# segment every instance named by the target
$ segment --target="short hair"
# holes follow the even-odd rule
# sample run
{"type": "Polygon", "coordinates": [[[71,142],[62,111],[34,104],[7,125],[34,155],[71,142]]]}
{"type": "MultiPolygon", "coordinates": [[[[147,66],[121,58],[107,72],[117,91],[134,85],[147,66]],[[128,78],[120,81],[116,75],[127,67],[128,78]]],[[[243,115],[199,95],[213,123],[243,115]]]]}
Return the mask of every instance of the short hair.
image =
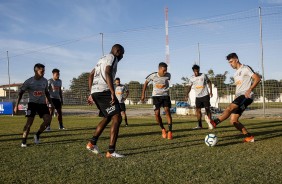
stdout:
{"type": "Polygon", "coordinates": [[[159,67],[166,67],[167,69],[168,65],[166,63],[162,62],[160,62],[159,65],[159,67]]]}
{"type": "Polygon", "coordinates": [[[41,64],[42,63],[38,63],[34,65],[34,71],[35,71],[40,68],[45,68],[45,65],[41,64]]]}
{"type": "Polygon", "coordinates": [[[231,53],[225,57],[227,58],[225,59],[229,60],[233,58],[239,59],[236,53],[231,53]]]}
{"type": "Polygon", "coordinates": [[[60,71],[60,70],[56,68],[52,70],[52,73],[59,73],[60,71]]]}
{"type": "Polygon", "coordinates": [[[120,81],[120,80],[121,79],[117,77],[117,78],[114,79],[120,81]]]}
{"type": "Polygon", "coordinates": [[[124,53],[124,47],[122,45],[118,44],[114,44],[112,47],[112,51],[114,48],[119,49],[121,49],[124,53]]]}
{"type": "Polygon", "coordinates": [[[194,64],[192,68],[192,70],[196,70],[195,69],[199,70],[200,68],[200,66],[195,64],[194,64]]]}

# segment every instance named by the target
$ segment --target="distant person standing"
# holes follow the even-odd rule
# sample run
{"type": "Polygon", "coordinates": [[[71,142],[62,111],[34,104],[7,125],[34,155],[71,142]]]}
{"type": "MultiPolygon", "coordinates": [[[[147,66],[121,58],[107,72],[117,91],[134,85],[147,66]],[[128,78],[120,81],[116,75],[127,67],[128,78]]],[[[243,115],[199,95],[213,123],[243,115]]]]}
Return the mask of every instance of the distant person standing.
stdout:
{"type": "Polygon", "coordinates": [[[254,142],[255,140],[253,135],[249,133],[243,124],[239,120],[242,114],[245,110],[253,101],[254,95],[253,90],[258,84],[261,80],[258,74],[255,73],[250,66],[242,64],[241,63],[236,53],[232,53],[225,57],[232,68],[236,70],[234,75],[234,79],[236,87],[235,94],[235,99],[225,110],[222,114],[215,119],[212,119],[206,116],[205,119],[210,126],[214,128],[223,121],[230,117],[230,123],[245,136],[244,142],[254,142]]]}
{"type": "Polygon", "coordinates": [[[121,110],[121,114],[123,118],[125,121],[125,126],[128,126],[128,124],[126,112],[126,108],[125,103],[124,103],[127,98],[129,94],[129,90],[125,87],[127,86],[121,84],[120,82],[120,78],[116,78],[115,81],[115,94],[119,102],[119,103],[121,110]]]}
{"type": "Polygon", "coordinates": [[[44,78],[45,71],[45,67],[43,64],[37,63],[34,67],[34,71],[35,75],[24,82],[20,89],[17,101],[14,110],[15,113],[17,113],[19,104],[25,91],[27,91],[29,95],[29,99],[27,111],[26,113],[27,121],[24,127],[21,147],[27,147],[27,143],[26,145],[28,135],[30,131],[30,127],[32,126],[36,113],[44,120],[36,134],[34,136],[34,140],[35,144],[39,144],[40,143],[39,138],[40,134],[44,131],[51,121],[51,117],[49,111],[49,110],[46,104],[46,97],[52,107],[54,105],[53,104],[50,98],[50,95],[48,91],[48,82],[46,78],[44,78]]]}
{"type": "MultiPolygon", "coordinates": [[[[49,106],[49,110],[51,115],[51,119],[54,114],[54,110],[56,109],[58,122],[59,124],[59,129],[62,130],[66,128],[63,126],[62,111],[63,100],[62,89],[62,82],[60,78],[60,70],[55,68],[55,69],[52,70],[53,77],[52,78],[48,80],[48,88],[50,95],[52,101],[55,107],[49,106]]],[[[51,127],[51,121],[50,124],[47,128],[46,131],[51,131],[50,125],[51,127]]]]}
{"type": "Polygon", "coordinates": [[[158,72],[155,72],[146,77],[146,80],[144,84],[142,92],[141,101],[144,102],[145,98],[145,92],[149,83],[152,81],[153,83],[153,90],[152,95],[154,108],[155,116],[157,122],[161,128],[162,130],[162,137],[164,138],[171,139],[173,138],[172,133],[172,119],[170,111],[171,106],[171,102],[169,94],[169,82],[171,78],[171,74],[167,72],[167,64],[163,62],[160,62],[158,68],[158,72]],[[166,116],[168,123],[168,132],[166,132],[166,130],[163,125],[162,119],[160,115],[160,108],[163,107],[166,114],[166,116]]]}
{"type": "Polygon", "coordinates": [[[195,102],[196,108],[196,113],[198,124],[194,129],[202,129],[202,117],[201,108],[205,108],[206,114],[209,118],[211,118],[211,114],[210,105],[211,107],[210,101],[210,97],[214,96],[213,95],[212,90],[212,84],[206,74],[200,73],[200,66],[199,66],[195,64],[192,68],[194,75],[191,76],[188,82],[188,89],[186,97],[187,101],[188,100],[191,89],[193,87],[195,92],[196,98],[195,102]],[[210,90],[210,92],[209,93],[208,86],[210,90]]]}
{"type": "Polygon", "coordinates": [[[102,57],[91,72],[89,76],[88,85],[91,92],[90,96],[88,98],[88,104],[91,105],[95,103],[97,107],[100,111],[100,114],[103,115],[103,118],[97,126],[92,138],[91,138],[86,147],[87,149],[91,151],[95,154],[100,154],[97,144],[98,139],[108,124],[112,121],[110,132],[110,142],[107,154],[106,155],[107,158],[120,158],[125,156],[120,154],[115,151],[116,147],[116,143],[118,138],[119,128],[122,120],[120,111],[121,112],[118,100],[115,95],[114,85],[113,84],[117,69],[118,62],[123,58],[124,49],[120,44],[115,44],[112,48],[110,53],[102,57]]]}

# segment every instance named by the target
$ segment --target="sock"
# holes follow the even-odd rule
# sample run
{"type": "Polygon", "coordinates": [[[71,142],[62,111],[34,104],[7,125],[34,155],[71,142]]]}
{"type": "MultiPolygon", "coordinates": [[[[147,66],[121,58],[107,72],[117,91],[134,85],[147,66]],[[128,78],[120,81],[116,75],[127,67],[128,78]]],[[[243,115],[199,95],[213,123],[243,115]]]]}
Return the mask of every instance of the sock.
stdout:
{"type": "Polygon", "coordinates": [[[42,132],[38,131],[36,134],[36,135],[39,140],[39,137],[42,132]]]}
{"type": "Polygon", "coordinates": [[[162,123],[160,125],[161,129],[165,129],[162,123]]]}
{"type": "Polygon", "coordinates": [[[92,139],[90,139],[91,144],[96,145],[98,140],[98,137],[94,136],[93,135],[92,139]]]}
{"type": "Polygon", "coordinates": [[[200,120],[198,120],[198,127],[202,127],[202,121],[200,120]]]}
{"type": "Polygon", "coordinates": [[[249,133],[246,134],[244,134],[244,136],[249,137],[253,136],[249,133]]]}
{"type": "Polygon", "coordinates": [[[111,146],[110,144],[108,151],[110,154],[114,153],[115,149],[115,146],[111,146]]]}
{"type": "Polygon", "coordinates": [[[26,144],[26,142],[27,138],[22,138],[22,143],[25,144],[26,144]]]}
{"type": "Polygon", "coordinates": [[[220,122],[220,121],[217,117],[214,121],[216,124],[217,126],[220,122]]]}
{"type": "Polygon", "coordinates": [[[168,124],[168,127],[169,131],[172,131],[172,124],[168,124]]]}
{"type": "Polygon", "coordinates": [[[62,127],[63,127],[63,123],[61,122],[59,122],[59,126],[62,127]]]}

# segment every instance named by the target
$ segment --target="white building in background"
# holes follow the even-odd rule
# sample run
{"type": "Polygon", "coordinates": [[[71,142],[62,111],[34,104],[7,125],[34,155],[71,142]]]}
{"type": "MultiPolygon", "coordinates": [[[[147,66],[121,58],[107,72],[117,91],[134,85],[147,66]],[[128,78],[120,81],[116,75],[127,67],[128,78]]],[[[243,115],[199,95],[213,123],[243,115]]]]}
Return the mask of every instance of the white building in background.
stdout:
{"type": "MultiPolygon", "coordinates": [[[[6,85],[0,85],[0,97],[7,97],[9,94],[9,84],[4,84],[6,85]]],[[[10,92],[17,92],[22,85],[22,83],[13,83],[15,84],[10,84],[10,92]]]]}

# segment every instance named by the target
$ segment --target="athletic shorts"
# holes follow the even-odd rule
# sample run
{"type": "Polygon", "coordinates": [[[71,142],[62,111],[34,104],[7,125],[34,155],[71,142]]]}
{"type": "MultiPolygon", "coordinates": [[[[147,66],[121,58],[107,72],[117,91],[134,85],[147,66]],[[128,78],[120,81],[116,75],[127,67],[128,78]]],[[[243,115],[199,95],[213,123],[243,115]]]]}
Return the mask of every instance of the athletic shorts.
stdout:
{"type": "MultiPolygon", "coordinates": [[[[51,98],[52,101],[55,108],[56,109],[61,109],[62,107],[61,100],[59,99],[51,98]]],[[[49,105],[49,107],[50,107],[50,106],[49,105]]]]}
{"type": "Polygon", "coordinates": [[[248,105],[249,106],[253,101],[254,100],[250,98],[246,98],[245,95],[242,95],[238,97],[231,103],[238,105],[238,109],[237,109],[232,112],[233,114],[237,114],[242,115],[243,111],[244,112],[248,105]]]}
{"type": "Polygon", "coordinates": [[[126,109],[125,103],[119,103],[121,111],[124,111],[125,113],[126,109]]]}
{"type": "Polygon", "coordinates": [[[196,98],[196,103],[195,101],[196,107],[197,108],[207,108],[211,106],[210,101],[210,97],[211,96],[207,95],[202,97],[196,98]]]}
{"type": "Polygon", "coordinates": [[[162,107],[166,107],[171,108],[171,103],[170,96],[153,96],[153,100],[154,110],[158,110],[162,107]]]}
{"type": "Polygon", "coordinates": [[[35,117],[36,113],[40,116],[40,118],[44,117],[42,116],[46,114],[50,115],[50,114],[47,104],[41,104],[30,102],[29,101],[28,106],[26,113],[26,117],[35,117]]]}
{"type": "Polygon", "coordinates": [[[108,117],[112,116],[116,114],[119,114],[121,110],[120,111],[120,106],[117,98],[115,96],[115,102],[112,106],[110,103],[112,101],[111,96],[111,95],[110,91],[104,91],[106,92],[101,92],[93,93],[91,94],[94,101],[98,109],[100,110],[99,115],[99,116],[108,117]]]}

